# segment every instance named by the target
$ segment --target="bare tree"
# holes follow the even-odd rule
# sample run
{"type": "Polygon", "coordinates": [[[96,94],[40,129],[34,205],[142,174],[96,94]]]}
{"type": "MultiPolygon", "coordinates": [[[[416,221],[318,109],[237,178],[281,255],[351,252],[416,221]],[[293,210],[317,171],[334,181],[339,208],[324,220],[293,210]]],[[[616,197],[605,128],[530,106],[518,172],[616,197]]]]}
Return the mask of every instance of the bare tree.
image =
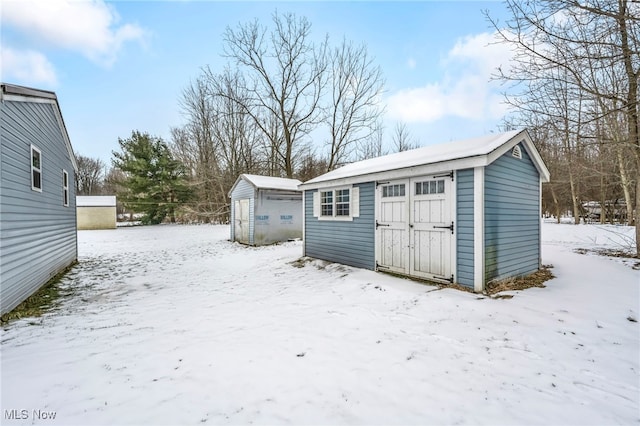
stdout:
{"type": "Polygon", "coordinates": [[[217,219],[220,208],[225,202],[226,197],[222,183],[219,177],[221,175],[214,137],[214,128],[216,121],[215,109],[212,101],[211,90],[205,77],[200,76],[183,90],[180,100],[180,105],[187,122],[183,128],[172,130],[172,150],[175,154],[185,165],[190,175],[189,183],[197,201],[191,207],[190,214],[195,215],[197,220],[207,222],[217,219]]]}
{"type": "Polygon", "coordinates": [[[405,123],[397,122],[394,128],[394,132],[392,136],[393,147],[396,152],[401,152],[417,148],[419,146],[412,136],[407,128],[405,123]]]}
{"type": "Polygon", "coordinates": [[[378,121],[374,126],[373,132],[369,138],[359,141],[356,151],[355,160],[362,160],[382,156],[388,153],[384,148],[384,128],[382,122],[378,121]]]}
{"type": "Polygon", "coordinates": [[[280,15],[274,13],[273,18],[274,28],[270,31],[256,21],[239,26],[235,29],[227,28],[224,35],[224,54],[233,61],[246,78],[246,90],[251,96],[245,100],[235,99],[251,117],[264,136],[271,142],[273,152],[282,160],[282,173],[288,177],[292,177],[294,173],[296,152],[305,137],[316,128],[321,119],[319,104],[326,81],[327,62],[326,58],[327,42],[315,45],[311,40],[311,23],[305,18],[299,18],[292,14],[280,15]]]}
{"type": "MultiPolygon", "coordinates": [[[[505,0],[512,17],[504,29],[492,20],[501,41],[510,45],[515,53],[515,60],[510,69],[500,70],[499,78],[513,83],[508,99],[523,114],[539,114],[540,108],[531,108],[529,100],[536,97],[540,88],[560,81],[564,95],[578,115],[567,114],[575,134],[583,141],[573,147],[567,146],[566,155],[583,157],[582,147],[590,150],[589,144],[597,144],[596,137],[606,137],[598,143],[617,144],[623,151],[627,150],[635,162],[631,173],[626,166],[619,167],[620,179],[627,188],[631,187],[631,176],[635,176],[636,250],[640,254],[640,180],[637,175],[640,170],[640,150],[638,90],[638,80],[640,76],[640,9],[635,2],[624,0],[567,0],[531,1],[505,0]],[[612,116],[622,120],[623,126],[612,126],[612,116]]],[[[560,97],[547,90],[548,102],[557,102],[560,97]]]]}
{"type": "Polygon", "coordinates": [[[82,155],[77,155],[76,159],[78,167],[78,172],[76,176],[76,195],[97,195],[101,193],[104,181],[105,168],[105,164],[101,159],[87,157],[82,155]]]}
{"type": "Polygon", "coordinates": [[[348,158],[359,142],[369,139],[374,135],[377,129],[376,124],[379,120],[383,110],[380,99],[383,90],[384,82],[380,67],[374,65],[373,60],[368,54],[365,45],[355,46],[343,39],[342,45],[332,51],[330,59],[330,102],[326,119],[329,130],[329,142],[330,150],[327,171],[334,169],[337,165],[348,158]]]}

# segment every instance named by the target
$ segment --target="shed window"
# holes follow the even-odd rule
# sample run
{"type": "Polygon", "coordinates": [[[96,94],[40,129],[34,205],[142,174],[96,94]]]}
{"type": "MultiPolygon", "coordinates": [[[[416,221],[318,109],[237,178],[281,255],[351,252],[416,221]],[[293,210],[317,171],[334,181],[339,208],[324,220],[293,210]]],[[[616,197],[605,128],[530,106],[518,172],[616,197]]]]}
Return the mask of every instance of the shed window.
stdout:
{"type": "Polygon", "coordinates": [[[321,191],[321,216],[333,216],[333,191],[321,191]]]}
{"type": "Polygon", "coordinates": [[[417,182],[415,184],[415,195],[440,194],[445,193],[445,184],[444,180],[440,179],[441,180],[436,180],[417,182]]]}
{"type": "Polygon", "coordinates": [[[392,197],[405,196],[405,184],[396,184],[392,185],[386,185],[382,187],[382,196],[383,198],[392,197]]]}
{"type": "Polygon", "coordinates": [[[67,171],[63,169],[62,172],[62,178],[63,200],[63,205],[67,207],[69,206],[69,184],[68,173],[67,171]]]}
{"type": "Polygon", "coordinates": [[[313,199],[314,206],[313,209],[313,216],[323,220],[350,221],[355,217],[359,217],[359,187],[342,187],[340,188],[333,188],[329,190],[322,190],[314,192],[313,199]]]}
{"type": "Polygon", "coordinates": [[[335,191],[336,199],[336,216],[349,216],[350,212],[350,189],[341,189],[335,191]]]}
{"type": "Polygon", "coordinates": [[[40,192],[42,191],[42,166],[41,151],[33,145],[31,147],[31,176],[32,190],[40,192]]]}

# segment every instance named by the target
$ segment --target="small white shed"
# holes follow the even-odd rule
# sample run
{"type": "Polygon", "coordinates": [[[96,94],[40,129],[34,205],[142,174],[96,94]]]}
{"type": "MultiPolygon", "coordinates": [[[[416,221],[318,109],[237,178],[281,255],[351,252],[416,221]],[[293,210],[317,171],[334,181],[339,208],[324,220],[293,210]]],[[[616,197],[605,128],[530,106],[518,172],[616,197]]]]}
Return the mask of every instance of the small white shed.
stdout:
{"type": "Polygon", "coordinates": [[[302,237],[302,193],[297,186],[301,184],[300,180],[247,174],[242,174],[237,179],[229,193],[231,199],[230,230],[231,240],[250,245],[265,245],[302,237]]]}
{"type": "Polygon", "coordinates": [[[77,230],[103,229],[116,229],[116,196],[76,196],[77,216],[77,230]]]}

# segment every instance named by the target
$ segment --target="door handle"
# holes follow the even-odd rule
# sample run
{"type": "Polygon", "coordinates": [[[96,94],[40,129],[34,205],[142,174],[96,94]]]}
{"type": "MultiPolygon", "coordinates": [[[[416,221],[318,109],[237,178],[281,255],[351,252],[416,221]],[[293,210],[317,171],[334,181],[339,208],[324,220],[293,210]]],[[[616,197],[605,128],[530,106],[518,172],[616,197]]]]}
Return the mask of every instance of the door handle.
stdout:
{"type": "Polygon", "coordinates": [[[409,228],[413,228],[415,226],[413,224],[409,224],[409,228]]]}

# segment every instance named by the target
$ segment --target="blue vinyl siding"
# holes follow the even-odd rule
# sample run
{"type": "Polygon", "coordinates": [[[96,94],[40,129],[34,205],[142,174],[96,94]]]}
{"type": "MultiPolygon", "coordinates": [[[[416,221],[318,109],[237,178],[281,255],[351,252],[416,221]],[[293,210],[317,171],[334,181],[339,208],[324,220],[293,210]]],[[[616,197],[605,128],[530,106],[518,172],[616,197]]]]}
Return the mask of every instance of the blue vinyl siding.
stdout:
{"type": "Polygon", "coordinates": [[[514,158],[509,151],[485,168],[485,282],[512,276],[520,276],[535,272],[539,267],[540,256],[539,175],[525,148],[520,144],[522,159],[514,158]]]}
{"type": "Polygon", "coordinates": [[[375,268],[375,182],[354,185],[360,187],[360,203],[359,208],[360,216],[355,218],[351,221],[319,221],[313,214],[313,194],[317,190],[308,190],[304,192],[305,202],[305,233],[304,237],[305,253],[308,256],[329,261],[372,270],[375,268]]]}
{"type": "Polygon", "coordinates": [[[75,173],[72,159],[64,138],[64,129],[57,119],[55,101],[45,103],[5,100],[0,103],[0,286],[1,314],[7,313],[77,259],[76,205],[75,200],[75,173]],[[41,151],[42,192],[32,191],[31,186],[31,144],[41,151]],[[63,206],[62,169],[67,171],[69,179],[69,206],[63,206]]]}
{"type": "Polygon", "coordinates": [[[235,229],[235,201],[242,199],[249,199],[249,242],[250,246],[254,243],[253,239],[254,231],[254,218],[255,210],[254,206],[255,200],[255,189],[253,185],[242,178],[233,190],[231,194],[230,208],[231,212],[230,217],[230,237],[231,241],[235,241],[235,237],[234,233],[235,229]]]}
{"type": "Polygon", "coordinates": [[[474,180],[474,169],[463,169],[456,172],[457,192],[457,211],[456,215],[457,227],[456,239],[457,249],[457,283],[466,286],[473,288],[474,284],[474,180]]]}

